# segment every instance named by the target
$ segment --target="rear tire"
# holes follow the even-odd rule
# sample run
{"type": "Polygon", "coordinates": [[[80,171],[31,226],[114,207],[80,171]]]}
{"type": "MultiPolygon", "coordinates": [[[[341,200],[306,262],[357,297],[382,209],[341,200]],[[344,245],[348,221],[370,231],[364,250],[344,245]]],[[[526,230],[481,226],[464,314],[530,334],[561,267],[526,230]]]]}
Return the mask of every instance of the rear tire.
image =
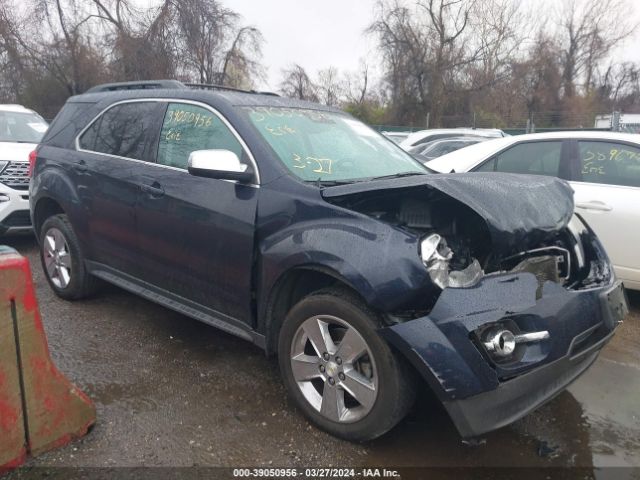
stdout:
{"type": "Polygon", "coordinates": [[[40,257],[45,276],[52,290],[60,297],[67,300],[74,300],[87,297],[96,292],[98,280],[87,272],[81,248],[76,235],[66,215],[59,214],[47,218],[40,229],[40,257]]]}
{"type": "Polygon", "coordinates": [[[412,405],[415,397],[413,373],[410,366],[395,355],[389,346],[375,331],[383,326],[377,314],[367,307],[357,296],[346,290],[332,288],[313,293],[296,304],[287,315],[280,331],[278,347],[279,364],[284,383],[297,405],[310,420],[324,430],[334,435],[348,440],[363,441],[374,439],[392,428],[405,416],[412,405]]]}

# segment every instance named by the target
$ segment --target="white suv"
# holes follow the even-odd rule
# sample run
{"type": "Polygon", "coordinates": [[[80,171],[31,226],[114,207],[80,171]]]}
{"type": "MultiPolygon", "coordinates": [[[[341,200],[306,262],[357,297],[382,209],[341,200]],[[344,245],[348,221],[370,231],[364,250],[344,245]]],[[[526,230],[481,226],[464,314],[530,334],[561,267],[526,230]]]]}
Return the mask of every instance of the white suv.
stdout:
{"type": "Polygon", "coordinates": [[[35,112],[19,105],[0,105],[0,234],[28,231],[32,228],[29,213],[29,155],[36,147],[48,127],[46,121],[35,112]]]}

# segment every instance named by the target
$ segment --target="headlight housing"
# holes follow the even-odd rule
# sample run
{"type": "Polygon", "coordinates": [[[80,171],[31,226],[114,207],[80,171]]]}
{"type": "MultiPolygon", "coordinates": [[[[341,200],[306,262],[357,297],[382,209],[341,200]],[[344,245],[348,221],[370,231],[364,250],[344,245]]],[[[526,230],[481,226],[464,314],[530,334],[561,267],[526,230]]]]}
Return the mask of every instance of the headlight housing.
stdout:
{"type": "Polygon", "coordinates": [[[472,286],[485,275],[477,259],[473,258],[470,264],[462,270],[450,270],[450,263],[455,254],[449,247],[445,238],[435,232],[427,236],[421,241],[420,248],[420,255],[432,281],[439,287],[443,289],[448,287],[461,288],[472,286]]]}

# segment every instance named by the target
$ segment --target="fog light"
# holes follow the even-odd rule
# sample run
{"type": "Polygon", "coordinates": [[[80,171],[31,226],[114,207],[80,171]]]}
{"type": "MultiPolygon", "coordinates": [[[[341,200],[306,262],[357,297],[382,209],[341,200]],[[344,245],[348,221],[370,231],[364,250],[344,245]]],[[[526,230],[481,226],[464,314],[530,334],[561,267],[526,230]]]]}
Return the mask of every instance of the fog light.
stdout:
{"type": "Polygon", "coordinates": [[[4,202],[8,202],[10,200],[8,195],[4,194],[0,194],[0,203],[4,202]]]}
{"type": "Polygon", "coordinates": [[[550,335],[548,331],[531,332],[515,334],[509,329],[502,327],[503,328],[490,330],[484,337],[483,344],[487,351],[494,356],[503,358],[508,357],[514,353],[517,345],[538,342],[549,339],[550,335]]]}
{"type": "Polygon", "coordinates": [[[516,337],[510,330],[500,330],[496,332],[493,332],[489,335],[484,343],[486,349],[490,352],[501,357],[508,357],[514,352],[516,345],[516,337]]]}

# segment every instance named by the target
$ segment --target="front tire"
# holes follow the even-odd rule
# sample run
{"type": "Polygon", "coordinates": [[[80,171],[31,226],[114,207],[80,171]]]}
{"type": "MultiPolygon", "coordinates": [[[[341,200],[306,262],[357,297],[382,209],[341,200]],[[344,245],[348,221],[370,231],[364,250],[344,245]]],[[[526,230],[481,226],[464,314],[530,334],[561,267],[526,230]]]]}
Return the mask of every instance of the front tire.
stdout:
{"type": "Polygon", "coordinates": [[[316,292],[304,298],[292,308],[286,317],[279,335],[278,352],[280,367],[284,383],[297,405],[310,420],[327,432],[347,440],[364,441],[373,439],[392,429],[406,414],[414,401],[414,387],[410,367],[395,355],[388,345],[375,331],[382,326],[378,316],[356,296],[342,289],[329,289],[316,292]]]}
{"type": "Polygon", "coordinates": [[[59,214],[48,218],[43,224],[40,230],[40,256],[43,269],[48,282],[53,291],[62,299],[73,300],[84,298],[94,293],[96,289],[97,279],[88,273],[85,266],[84,259],[77,237],[66,215],[59,214]]]}

